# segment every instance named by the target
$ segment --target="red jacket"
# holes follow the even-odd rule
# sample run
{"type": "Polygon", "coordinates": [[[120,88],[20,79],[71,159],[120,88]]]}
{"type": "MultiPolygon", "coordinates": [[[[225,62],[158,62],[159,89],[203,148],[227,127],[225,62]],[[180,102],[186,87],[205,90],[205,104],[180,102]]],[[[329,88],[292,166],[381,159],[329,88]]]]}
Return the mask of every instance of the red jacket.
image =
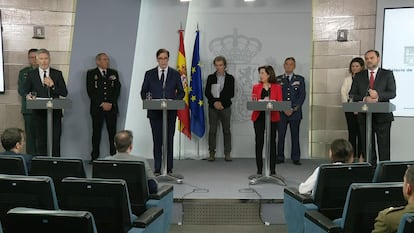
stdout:
{"type": "MultiPolygon", "coordinates": [[[[282,89],[280,85],[278,84],[271,84],[270,89],[270,100],[282,101],[282,89]]],[[[263,89],[263,85],[262,83],[258,83],[253,86],[252,95],[255,93],[259,101],[260,97],[261,99],[261,94],[263,89]]],[[[280,121],[280,112],[278,111],[272,111],[271,114],[271,122],[276,122],[280,121]]],[[[260,111],[253,111],[251,118],[252,121],[256,121],[260,114],[260,111]]]]}

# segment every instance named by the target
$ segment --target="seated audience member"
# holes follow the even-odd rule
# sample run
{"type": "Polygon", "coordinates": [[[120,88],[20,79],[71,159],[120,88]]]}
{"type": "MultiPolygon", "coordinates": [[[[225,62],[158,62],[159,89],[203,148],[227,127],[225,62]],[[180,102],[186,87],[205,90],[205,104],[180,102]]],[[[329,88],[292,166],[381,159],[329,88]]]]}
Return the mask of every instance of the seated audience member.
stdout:
{"type": "Polygon", "coordinates": [[[28,171],[30,171],[31,163],[32,159],[32,155],[23,154],[22,151],[24,147],[25,141],[25,135],[23,130],[18,128],[7,128],[3,133],[1,136],[1,143],[3,147],[5,150],[4,152],[0,153],[0,155],[6,155],[11,156],[20,155],[24,158],[28,171]]]}
{"type": "MultiPolygon", "coordinates": [[[[332,163],[335,164],[352,163],[353,161],[353,151],[352,146],[347,140],[343,139],[335,139],[330,146],[329,155],[332,163]]],[[[316,184],[317,178],[319,171],[319,167],[317,167],[309,178],[304,182],[299,185],[299,192],[302,194],[311,193],[313,190],[316,184]]]]}
{"type": "Polygon", "coordinates": [[[410,166],[406,171],[404,177],[403,190],[403,194],[408,203],[406,206],[396,207],[391,207],[380,211],[376,219],[375,220],[374,229],[371,233],[393,233],[397,232],[401,218],[406,213],[414,213],[414,166],[410,166]]]}
{"type": "Polygon", "coordinates": [[[118,132],[115,136],[114,140],[116,151],[116,155],[112,156],[105,157],[104,159],[109,160],[115,160],[138,161],[142,161],[144,164],[146,169],[146,173],[148,181],[149,192],[152,194],[157,192],[158,188],[158,184],[154,176],[153,172],[146,159],[130,154],[132,150],[133,135],[130,130],[123,130],[118,132]]]}

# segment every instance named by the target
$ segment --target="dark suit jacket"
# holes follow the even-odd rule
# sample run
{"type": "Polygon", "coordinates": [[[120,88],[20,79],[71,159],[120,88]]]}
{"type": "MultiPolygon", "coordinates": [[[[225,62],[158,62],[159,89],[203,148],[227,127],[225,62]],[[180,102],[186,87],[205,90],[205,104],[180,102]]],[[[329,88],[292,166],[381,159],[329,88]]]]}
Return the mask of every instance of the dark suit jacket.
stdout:
{"type": "MultiPolygon", "coordinates": [[[[54,84],[54,88],[49,88],[43,85],[39,73],[39,68],[29,71],[28,77],[26,81],[25,87],[25,91],[26,95],[31,92],[37,92],[37,97],[48,98],[49,92],[50,90],[50,98],[59,98],[59,96],[66,97],[68,93],[64,79],[61,71],[51,68],[49,75],[52,80],[53,80],[54,84]]],[[[54,112],[62,116],[62,110],[54,110],[54,112]]],[[[44,110],[39,110],[42,111],[44,110]]]]}
{"type": "Polygon", "coordinates": [[[111,112],[118,113],[119,110],[117,102],[120,94],[120,90],[121,84],[120,84],[118,72],[115,70],[110,68],[106,69],[106,77],[103,77],[98,67],[87,71],[87,92],[90,99],[90,113],[93,114],[100,112],[102,110],[101,103],[104,102],[108,102],[112,104],[111,112]]]}
{"type": "MultiPolygon", "coordinates": [[[[395,79],[392,71],[380,68],[379,68],[376,75],[373,89],[377,91],[379,97],[377,102],[389,102],[389,100],[395,98],[396,94],[396,88],[395,79]]],[[[368,70],[364,70],[356,74],[353,81],[349,95],[353,95],[353,100],[357,102],[362,101],[367,94],[369,87],[369,79],[368,70]]],[[[383,122],[391,121],[394,119],[392,113],[373,113],[373,121],[378,123],[383,122]]]]}
{"type": "MultiPolygon", "coordinates": [[[[160,80],[158,74],[158,66],[146,72],[142,86],[141,93],[140,92],[142,100],[146,99],[146,93],[150,92],[152,96],[152,99],[162,99],[164,91],[160,80]]],[[[184,92],[179,72],[169,66],[168,69],[167,76],[165,82],[165,99],[174,99],[178,100],[183,99],[185,93],[184,92]]],[[[162,110],[148,110],[147,115],[148,118],[158,119],[162,118],[162,110]]],[[[168,117],[176,116],[176,111],[168,111],[168,117]]]]}
{"type": "Polygon", "coordinates": [[[1,152],[0,155],[5,155],[13,157],[20,156],[22,156],[25,162],[27,170],[30,171],[32,159],[33,157],[32,155],[24,154],[18,154],[12,151],[3,151],[5,152],[1,152]]]}
{"type": "Polygon", "coordinates": [[[205,96],[207,97],[209,106],[210,108],[214,108],[214,102],[218,101],[222,101],[221,102],[224,108],[230,107],[232,103],[231,98],[235,97],[234,96],[234,77],[226,72],[225,77],[224,85],[223,89],[220,93],[220,94],[219,98],[214,98],[214,97],[211,92],[211,88],[212,84],[217,84],[217,79],[216,72],[208,76],[207,82],[205,90],[205,96]]]}

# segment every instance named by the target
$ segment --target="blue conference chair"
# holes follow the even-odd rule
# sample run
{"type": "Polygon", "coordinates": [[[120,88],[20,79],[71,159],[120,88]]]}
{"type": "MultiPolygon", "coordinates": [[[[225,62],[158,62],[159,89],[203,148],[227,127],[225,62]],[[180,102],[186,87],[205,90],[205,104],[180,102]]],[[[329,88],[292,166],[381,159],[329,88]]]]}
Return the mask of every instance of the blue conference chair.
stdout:
{"type": "Polygon", "coordinates": [[[136,215],[140,215],[148,209],[152,207],[159,207],[164,210],[163,221],[164,228],[162,232],[168,232],[169,230],[173,208],[173,185],[165,185],[158,188],[158,192],[154,194],[149,194],[145,167],[143,162],[139,161],[100,160],[95,160],[93,164],[92,177],[99,178],[122,179],[126,181],[128,188],[132,211],[136,215]]]}
{"type": "Polygon", "coordinates": [[[56,192],[58,198],[60,191],[60,185],[63,178],[70,177],[86,178],[86,174],[84,166],[82,159],[76,158],[65,158],[55,157],[37,156],[32,159],[32,163],[31,168],[30,175],[41,176],[48,176],[52,178],[54,183],[56,192]]]}
{"type": "Polygon", "coordinates": [[[162,220],[163,209],[159,208],[150,208],[138,217],[132,214],[130,204],[127,186],[125,180],[115,179],[102,179],[94,178],[90,179],[82,178],[64,178],[61,185],[60,208],[66,210],[79,210],[88,211],[93,214],[96,224],[97,229],[99,233],[157,233],[162,232],[163,227],[162,220]]]}
{"type": "Polygon", "coordinates": [[[23,207],[53,210],[59,209],[58,208],[57,200],[52,179],[49,177],[34,176],[32,177],[28,176],[8,175],[0,175],[0,221],[4,223],[7,211],[16,207],[23,207]]]}
{"type": "Polygon", "coordinates": [[[305,213],[304,228],[304,233],[313,233],[332,232],[351,233],[355,232],[362,233],[369,233],[373,230],[375,219],[380,211],[391,206],[402,206],[407,204],[402,193],[402,182],[390,182],[388,183],[355,183],[350,186],[348,191],[345,205],[342,213],[342,217],[337,219],[331,219],[319,212],[315,211],[308,211],[305,213]]]}
{"type": "Polygon", "coordinates": [[[374,173],[373,182],[398,182],[402,181],[405,174],[406,169],[410,166],[414,164],[414,161],[380,161],[378,163],[374,173]]]}
{"type": "Polygon", "coordinates": [[[300,194],[297,188],[289,187],[284,189],[284,210],[288,231],[290,233],[303,233],[304,229],[304,216],[306,211],[311,210],[316,210],[332,218],[336,218],[340,217],[345,201],[348,189],[351,184],[357,182],[370,182],[372,178],[372,166],[367,163],[356,163],[354,164],[323,164],[319,167],[319,171],[316,185],[313,193],[308,195],[300,194]]]}
{"type": "Polygon", "coordinates": [[[20,207],[9,210],[6,216],[5,224],[8,233],[44,232],[75,233],[95,233],[97,232],[93,216],[90,212],[84,211],[48,210],[47,210],[20,207]]]}
{"type": "Polygon", "coordinates": [[[414,213],[407,213],[406,215],[405,213],[401,219],[397,233],[413,233],[414,231],[414,213]]]}
{"type": "Polygon", "coordinates": [[[7,155],[1,155],[0,158],[0,174],[15,175],[28,175],[28,169],[24,160],[23,156],[19,155],[11,155],[13,156],[7,155]]]}

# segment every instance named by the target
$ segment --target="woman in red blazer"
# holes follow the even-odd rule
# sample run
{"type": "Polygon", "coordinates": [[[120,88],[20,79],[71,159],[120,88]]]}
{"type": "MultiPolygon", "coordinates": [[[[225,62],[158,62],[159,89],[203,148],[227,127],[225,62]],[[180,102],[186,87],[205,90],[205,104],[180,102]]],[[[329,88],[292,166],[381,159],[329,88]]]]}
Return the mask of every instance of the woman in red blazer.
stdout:
{"type": "MultiPolygon", "coordinates": [[[[269,65],[265,65],[258,68],[260,79],[260,83],[253,85],[252,95],[259,100],[269,100],[282,101],[282,90],[280,85],[276,83],[276,78],[275,73],[273,67],[269,65]]],[[[263,151],[265,127],[265,113],[262,111],[253,111],[251,119],[253,121],[255,133],[255,147],[257,170],[257,175],[262,176],[263,160],[263,151]]],[[[276,153],[276,140],[277,124],[280,120],[280,115],[279,111],[271,111],[271,126],[270,149],[270,173],[275,175],[276,153]]]]}

